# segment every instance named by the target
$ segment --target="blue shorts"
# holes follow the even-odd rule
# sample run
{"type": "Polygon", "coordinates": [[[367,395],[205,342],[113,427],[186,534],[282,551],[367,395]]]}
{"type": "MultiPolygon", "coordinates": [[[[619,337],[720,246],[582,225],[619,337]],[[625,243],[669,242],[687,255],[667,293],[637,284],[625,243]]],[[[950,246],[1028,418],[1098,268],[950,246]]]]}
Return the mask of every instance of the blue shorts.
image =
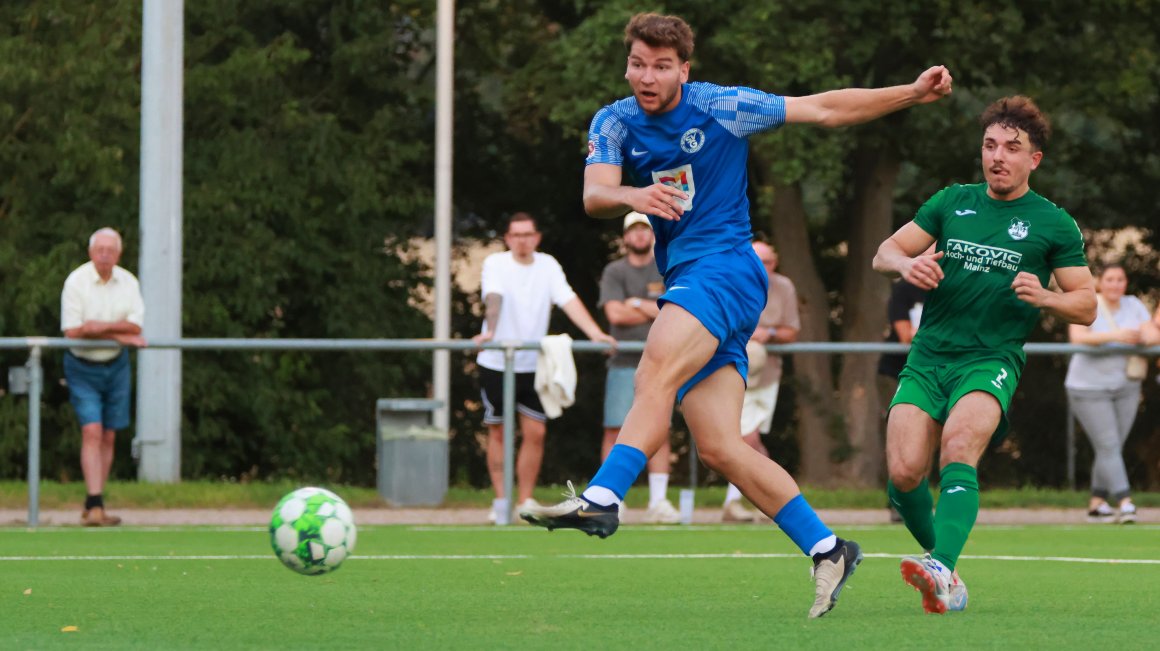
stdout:
{"type": "Polygon", "coordinates": [[[104,430],[117,430],[126,428],[130,423],[130,406],[131,376],[128,352],[123,349],[119,356],[108,362],[97,363],[83,360],[67,351],[64,357],[64,370],[69,389],[71,403],[81,426],[97,423],[101,424],[104,430]]]}
{"type": "Polygon", "coordinates": [[[658,300],[658,304],[671,302],[690,312],[718,340],[718,348],[706,365],[678,390],[677,398],[680,402],[692,387],[725,365],[733,364],[744,381],[748,372],[748,359],[746,345],[757,325],[768,296],[768,277],[764,267],[749,243],[731,250],[713,254],[680,264],[668,270],[665,276],[666,291],[658,300]]]}

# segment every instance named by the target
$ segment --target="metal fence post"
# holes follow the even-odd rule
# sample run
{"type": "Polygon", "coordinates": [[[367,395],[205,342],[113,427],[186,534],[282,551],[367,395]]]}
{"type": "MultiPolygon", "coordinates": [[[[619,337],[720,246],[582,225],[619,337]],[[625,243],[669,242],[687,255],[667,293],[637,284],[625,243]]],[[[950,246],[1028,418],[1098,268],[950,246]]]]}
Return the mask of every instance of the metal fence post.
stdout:
{"type": "Polygon", "coordinates": [[[521,342],[505,342],[504,355],[505,361],[503,383],[504,390],[503,403],[503,440],[504,456],[503,461],[504,481],[504,495],[507,502],[501,502],[505,507],[503,513],[496,513],[496,525],[509,525],[511,509],[515,503],[513,495],[515,447],[514,438],[515,404],[515,380],[514,363],[516,347],[521,342]]]}
{"type": "Polygon", "coordinates": [[[1066,420],[1066,469],[1068,486],[1070,490],[1076,490],[1076,454],[1075,431],[1075,420],[1069,399],[1066,420]]]}
{"type": "Polygon", "coordinates": [[[30,350],[30,355],[27,364],[29,375],[29,391],[28,395],[29,407],[28,462],[28,527],[38,527],[39,518],[40,446],[41,448],[40,411],[43,377],[41,358],[42,352],[40,346],[34,344],[30,350]]]}

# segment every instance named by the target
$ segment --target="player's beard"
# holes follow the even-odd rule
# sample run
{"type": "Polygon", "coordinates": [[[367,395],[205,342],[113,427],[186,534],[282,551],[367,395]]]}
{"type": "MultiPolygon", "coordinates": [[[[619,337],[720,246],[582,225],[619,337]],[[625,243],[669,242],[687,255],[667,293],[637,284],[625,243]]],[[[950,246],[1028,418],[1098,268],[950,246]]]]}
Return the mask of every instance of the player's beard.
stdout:
{"type": "Polygon", "coordinates": [[[1008,180],[994,179],[988,181],[988,185],[992,193],[993,194],[998,197],[1004,197],[1009,195],[1015,191],[1016,185],[1008,180]]]}
{"type": "Polygon", "coordinates": [[[626,247],[629,252],[636,255],[644,255],[649,254],[652,250],[652,246],[651,244],[644,246],[635,246],[626,244],[626,247]]]}

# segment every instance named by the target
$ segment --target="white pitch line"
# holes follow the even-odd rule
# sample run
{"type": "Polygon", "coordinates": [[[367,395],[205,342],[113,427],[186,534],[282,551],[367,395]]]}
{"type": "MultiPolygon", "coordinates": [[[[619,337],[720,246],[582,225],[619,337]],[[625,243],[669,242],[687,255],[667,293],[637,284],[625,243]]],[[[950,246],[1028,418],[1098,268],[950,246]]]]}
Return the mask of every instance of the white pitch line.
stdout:
{"type": "MultiPolygon", "coordinates": [[[[725,560],[748,559],[803,559],[804,555],[792,553],[691,553],[687,554],[564,554],[543,556],[519,554],[444,554],[422,555],[356,555],[352,557],[362,560],[391,561],[416,560],[422,561],[459,560],[536,560],[559,559],[594,560],[725,560]]],[[[266,560],[274,558],[272,554],[257,555],[201,555],[47,556],[0,556],[0,562],[71,561],[170,561],[174,560],[199,561],[266,560]]],[[[961,559],[1003,561],[1143,565],[1160,565],[1160,559],[1120,559],[1081,557],[1047,556],[963,555],[961,559]]],[[[866,553],[866,558],[899,559],[903,554],[879,553],[866,553]]]]}

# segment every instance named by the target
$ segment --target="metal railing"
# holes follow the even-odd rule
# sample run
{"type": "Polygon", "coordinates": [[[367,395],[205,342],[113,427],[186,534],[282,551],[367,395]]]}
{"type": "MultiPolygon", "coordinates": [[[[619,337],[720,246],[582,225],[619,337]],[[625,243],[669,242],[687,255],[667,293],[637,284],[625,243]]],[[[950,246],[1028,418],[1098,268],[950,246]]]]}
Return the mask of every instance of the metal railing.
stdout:
{"type": "MultiPolygon", "coordinates": [[[[501,341],[478,345],[469,340],[403,339],[249,339],[227,338],[183,338],[150,340],[149,348],[190,350],[341,351],[383,352],[448,350],[469,352],[484,349],[504,350],[505,365],[503,379],[504,494],[511,500],[514,475],[514,441],[515,385],[514,358],[516,350],[540,350],[539,341],[501,341]]],[[[110,346],[108,341],[39,337],[0,338],[0,350],[29,349],[29,358],[24,368],[29,402],[28,451],[28,477],[29,489],[28,526],[37,527],[39,522],[40,449],[40,405],[43,388],[43,350],[110,346]]],[[[842,354],[905,353],[910,349],[908,344],[874,342],[800,342],[765,346],[768,353],[777,354],[815,353],[842,354]]],[[[1108,347],[1053,343],[1030,343],[1023,348],[1028,355],[1052,355],[1082,353],[1101,355],[1135,355],[1160,356],[1160,347],[1108,347]]],[[[1075,487],[1075,430],[1069,410],[1066,441],[1069,485],[1075,487]]],[[[609,345],[587,341],[574,341],[573,352],[607,352],[609,345]]],[[[617,350],[630,353],[643,351],[644,342],[622,342],[617,350]]]]}

